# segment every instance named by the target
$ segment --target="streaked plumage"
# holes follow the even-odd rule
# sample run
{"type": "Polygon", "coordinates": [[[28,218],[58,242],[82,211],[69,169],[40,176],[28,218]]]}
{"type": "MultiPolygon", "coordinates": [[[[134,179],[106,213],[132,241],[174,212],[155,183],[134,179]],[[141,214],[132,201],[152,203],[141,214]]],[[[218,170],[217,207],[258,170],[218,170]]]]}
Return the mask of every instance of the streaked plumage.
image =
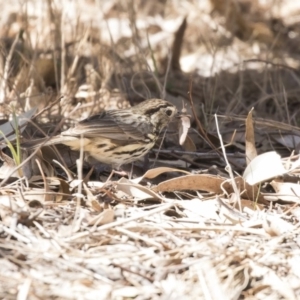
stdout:
{"type": "Polygon", "coordinates": [[[51,138],[45,145],[64,144],[71,147],[74,150],[79,150],[83,146],[84,151],[98,161],[118,167],[123,164],[132,162],[145,155],[154,145],[162,129],[165,128],[175,115],[177,111],[174,105],[164,100],[158,99],[150,99],[128,109],[105,111],[97,115],[92,116],[78,123],[75,127],[63,132],[58,136],[51,138]]]}

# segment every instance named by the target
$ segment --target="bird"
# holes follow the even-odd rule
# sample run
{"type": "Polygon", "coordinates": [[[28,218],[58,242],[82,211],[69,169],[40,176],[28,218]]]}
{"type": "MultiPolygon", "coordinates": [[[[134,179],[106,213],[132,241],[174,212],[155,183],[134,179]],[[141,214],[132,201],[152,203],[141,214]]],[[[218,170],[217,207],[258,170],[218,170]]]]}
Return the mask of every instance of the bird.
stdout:
{"type": "Polygon", "coordinates": [[[121,165],[131,163],[144,156],[155,144],[162,130],[168,126],[177,113],[177,108],[170,102],[160,99],[148,99],[137,105],[125,109],[107,110],[78,122],[74,127],[62,132],[60,135],[54,136],[47,140],[39,143],[35,143],[34,148],[41,146],[49,146],[59,144],[63,144],[68,146],[73,150],[79,151],[82,147],[86,156],[90,156],[99,162],[110,165],[114,168],[118,169],[121,165]]]}

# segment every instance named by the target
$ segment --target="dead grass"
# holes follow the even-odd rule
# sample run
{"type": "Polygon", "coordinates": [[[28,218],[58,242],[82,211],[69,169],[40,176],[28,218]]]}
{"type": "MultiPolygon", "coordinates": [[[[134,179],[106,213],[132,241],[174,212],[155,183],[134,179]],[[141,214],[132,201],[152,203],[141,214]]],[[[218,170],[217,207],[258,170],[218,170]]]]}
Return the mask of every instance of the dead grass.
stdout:
{"type": "MultiPolygon", "coordinates": [[[[16,111],[19,124],[28,125],[21,129],[24,146],[28,140],[56,134],[81,119],[105,109],[122,108],[152,97],[162,97],[187,110],[186,119],[191,116],[192,124],[185,142],[179,146],[178,124],[171,124],[165,138],[150,155],[148,163],[136,162],[131,179],[113,177],[112,181],[106,182],[108,172],[92,173],[90,165],[65,146],[22,153],[21,173],[17,173],[4,139],[1,146],[0,233],[0,299],[279,299],[300,299],[299,250],[299,123],[299,47],[300,41],[299,4],[293,0],[271,1],[165,1],[83,1],[67,2],[27,0],[22,6],[17,2],[9,6],[0,1],[2,11],[0,101],[0,113],[4,123],[16,111]],[[34,118],[27,112],[34,108],[40,112],[34,118]],[[253,106],[254,112],[246,117],[253,106]]],[[[15,141],[14,129],[7,123],[1,129],[10,141],[15,141]]]]}

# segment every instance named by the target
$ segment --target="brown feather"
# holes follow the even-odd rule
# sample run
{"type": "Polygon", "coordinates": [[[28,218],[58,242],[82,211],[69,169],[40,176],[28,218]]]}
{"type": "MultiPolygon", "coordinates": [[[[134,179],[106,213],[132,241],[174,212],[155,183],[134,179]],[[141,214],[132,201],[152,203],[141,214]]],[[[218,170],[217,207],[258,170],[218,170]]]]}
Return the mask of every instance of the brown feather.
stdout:
{"type": "Polygon", "coordinates": [[[136,120],[131,120],[130,123],[124,123],[124,120],[120,118],[120,110],[113,110],[111,111],[107,111],[100,114],[84,120],[78,123],[75,127],[68,130],[62,133],[63,136],[78,136],[84,135],[84,137],[89,138],[99,137],[108,138],[119,140],[141,140],[145,138],[145,133],[151,130],[152,125],[149,125],[147,131],[141,131],[141,127],[137,126],[136,120]]]}
{"type": "Polygon", "coordinates": [[[75,127],[61,133],[61,135],[53,137],[49,140],[45,139],[40,140],[40,145],[34,141],[32,147],[43,146],[47,146],[61,143],[71,147],[74,150],[80,150],[82,146],[84,151],[89,155],[101,162],[117,166],[134,161],[146,154],[154,145],[161,130],[167,126],[177,111],[174,105],[166,101],[158,99],[151,99],[143,102],[138,105],[128,109],[106,111],[88,118],[78,123],[75,127]]]}

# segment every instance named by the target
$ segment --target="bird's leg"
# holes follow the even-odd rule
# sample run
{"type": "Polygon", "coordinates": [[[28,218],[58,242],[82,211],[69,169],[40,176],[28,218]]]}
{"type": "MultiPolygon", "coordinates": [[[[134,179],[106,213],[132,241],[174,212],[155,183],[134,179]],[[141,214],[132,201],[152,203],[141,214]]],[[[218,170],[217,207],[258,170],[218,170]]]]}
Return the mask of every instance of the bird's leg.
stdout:
{"type": "Polygon", "coordinates": [[[125,171],[120,169],[120,167],[119,165],[116,169],[112,168],[112,170],[109,176],[106,181],[107,182],[111,181],[110,180],[113,176],[114,175],[118,175],[122,177],[129,176],[127,177],[131,178],[132,172],[129,174],[125,171]]]}
{"type": "MultiPolygon", "coordinates": [[[[132,167],[130,172],[127,172],[121,169],[120,166],[121,165],[113,165],[112,168],[108,168],[112,170],[111,171],[108,177],[105,182],[109,182],[115,174],[119,176],[122,177],[128,176],[126,177],[130,178],[132,177],[133,169],[132,167]]],[[[94,169],[96,174],[96,178],[100,179],[100,174],[104,171],[108,171],[107,169],[108,165],[95,161],[94,159],[89,156],[85,158],[91,166],[92,165],[94,169]]],[[[133,163],[132,166],[133,168],[133,163]]]]}
{"type": "Polygon", "coordinates": [[[100,179],[100,174],[105,171],[109,171],[110,168],[111,170],[111,171],[108,177],[105,182],[109,182],[114,175],[118,175],[122,177],[129,175],[124,171],[120,170],[120,166],[112,166],[112,169],[107,165],[96,161],[92,158],[89,156],[87,156],[86,159],[90,165],[92,165],[95,171],[96,178],[100,179]]]}

